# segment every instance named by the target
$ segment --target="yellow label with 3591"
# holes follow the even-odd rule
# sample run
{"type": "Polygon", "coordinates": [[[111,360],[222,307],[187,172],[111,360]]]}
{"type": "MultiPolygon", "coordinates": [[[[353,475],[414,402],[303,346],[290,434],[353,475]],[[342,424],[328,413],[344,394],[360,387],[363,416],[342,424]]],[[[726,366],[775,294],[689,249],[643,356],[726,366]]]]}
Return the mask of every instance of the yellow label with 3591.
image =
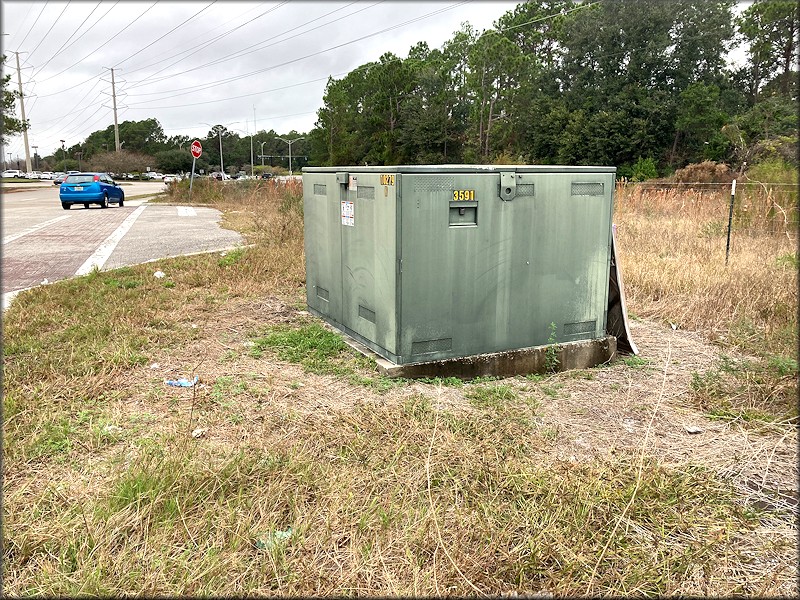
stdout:
{"type": "Polygon", "coordinates": [[[380,185],[387,186],[395,186],[395,174],[380,174],[380,185]]]}
{"type": "Polygon", "coordinates": [[[453,201],[475,201],[475,190],[453,190],[453,201]]]}

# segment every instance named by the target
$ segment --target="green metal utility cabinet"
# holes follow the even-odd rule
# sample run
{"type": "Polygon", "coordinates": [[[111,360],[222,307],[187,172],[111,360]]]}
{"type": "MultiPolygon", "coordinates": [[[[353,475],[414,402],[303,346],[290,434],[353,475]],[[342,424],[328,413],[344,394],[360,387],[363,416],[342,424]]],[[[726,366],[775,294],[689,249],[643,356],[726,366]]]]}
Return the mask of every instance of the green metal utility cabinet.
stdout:
{"type": "Polygon", "coordinates": [[[611,167],[429,165],[425,166],[303,168],[307,304],[310,311],[396,364],[400,365],[605,337],[612,238],[611,225],[616,168],[611,167]]]}

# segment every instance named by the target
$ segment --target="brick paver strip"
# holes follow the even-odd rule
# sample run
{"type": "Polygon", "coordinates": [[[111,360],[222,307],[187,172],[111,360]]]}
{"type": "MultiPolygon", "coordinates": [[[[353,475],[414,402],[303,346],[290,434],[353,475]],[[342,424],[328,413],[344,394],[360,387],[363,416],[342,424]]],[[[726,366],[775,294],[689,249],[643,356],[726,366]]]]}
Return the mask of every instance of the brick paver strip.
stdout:
{"type": "Polygon", "coordinates": [[[136,209],[127,207],[106,209],[91,209],[87,210],[73,209],[75,213],[67,219],[8,243],[3,247],[2,270],[3,275],[2,286],[3,293],[40,284],[45,277],[56,275],[60,279],[73,276],[76,271],[107,237],[113,233],[124,219],[136,209]],[[74,233],[80,227],[80,236],[74,233]]]}

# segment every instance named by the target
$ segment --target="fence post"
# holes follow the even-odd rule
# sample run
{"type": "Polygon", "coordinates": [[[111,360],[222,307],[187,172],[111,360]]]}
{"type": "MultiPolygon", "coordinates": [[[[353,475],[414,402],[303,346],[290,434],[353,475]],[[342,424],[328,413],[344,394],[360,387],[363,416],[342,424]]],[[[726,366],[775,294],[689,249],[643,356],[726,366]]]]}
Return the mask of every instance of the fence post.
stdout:
{"type": "Polygon", "coordinates": [[[734,202],[736,186],[736,181],[735,178],[732,182],[731,191],[731,195],[729,213],[729,217],[727,233],[726,252],[726,258],[725,263],[727,266],[729,256],[731,233],[732,225],[732,221],[734,206],[734,202]]]}

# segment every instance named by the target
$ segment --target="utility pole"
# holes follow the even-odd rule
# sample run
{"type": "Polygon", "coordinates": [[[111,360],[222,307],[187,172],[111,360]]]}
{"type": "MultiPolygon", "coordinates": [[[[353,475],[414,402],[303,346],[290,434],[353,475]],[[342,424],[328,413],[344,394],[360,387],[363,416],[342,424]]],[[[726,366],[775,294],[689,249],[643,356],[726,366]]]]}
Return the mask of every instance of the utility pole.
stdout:
{"type": "Polygon", "coordinates": [[[27,129],[27,124],[24,104],[23,91],[21,77],[21,71],[19,57],[19,52],[15,52],[18,75],[19,99],[20,99],[21,117],[23,125],[23,135],[26,159],[26,172],[32,171],[27,129]]]}
{"type": "Polygon", "coordinates": [[[38,169],[38,146],[36,145],[31,146],[34,150],[34,170],[38,169]]]}
{"type": "Polygon", "coordinates": [[[115,87],[114,69],[111,67],[112,98],[113,106],[114,121],[115,143],[116,152],[119,153],[121,149],[119,138],[118,118],[117,113],[117,109],[115,87]]]}

